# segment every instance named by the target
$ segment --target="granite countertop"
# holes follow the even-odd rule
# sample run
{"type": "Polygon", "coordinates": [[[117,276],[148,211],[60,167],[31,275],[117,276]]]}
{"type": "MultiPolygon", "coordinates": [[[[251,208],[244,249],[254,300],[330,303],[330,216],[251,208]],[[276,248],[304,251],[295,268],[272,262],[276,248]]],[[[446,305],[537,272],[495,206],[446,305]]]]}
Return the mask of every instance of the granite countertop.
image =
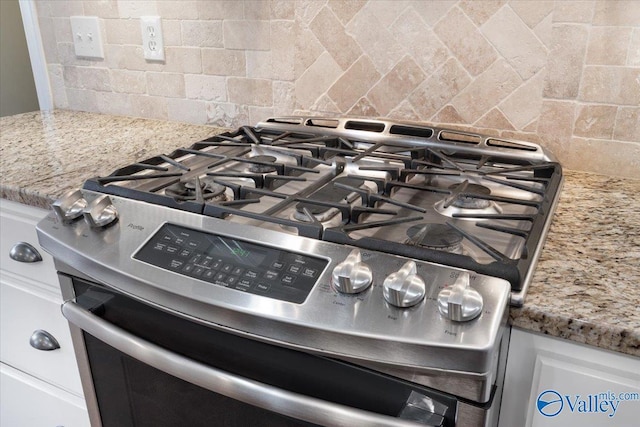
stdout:
{"type": "MultiPolygon", "coordinates": [[[[565,180],[559,203],[546,242],[523,307],[510,309],[510,324],[523,329],[534,331],[640,357],[640,181],[565,170],[565,180]]],[[[44,208],[68,189],[77,188],[89,177],[107,175],[124,165],[174,150],[223,131],[219,128],[145,119],[58,110],[48,113],[36,112],[0,118],[0,197],[44,208]]]]}

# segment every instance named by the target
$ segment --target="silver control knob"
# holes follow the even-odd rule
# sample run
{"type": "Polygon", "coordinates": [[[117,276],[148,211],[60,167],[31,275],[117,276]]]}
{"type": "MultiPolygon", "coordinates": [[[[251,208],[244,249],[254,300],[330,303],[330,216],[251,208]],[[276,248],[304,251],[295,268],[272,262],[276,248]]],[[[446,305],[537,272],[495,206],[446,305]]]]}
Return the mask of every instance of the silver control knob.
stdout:
{"type": "Polygon", "coordinates": [[[332,281],[335,288],[342,293],[353,294],[361,292],[368,288],[371,284],[373,278],[371,268],[366,264],[361,261],[361,255],[359,249],[354,249],[347,257],[346,259],[335,267],[332,274],[332,281]]]}
{"type": "Polygon", "coordinates": [[[95,199],[84,209],[83,214],[86,221],[93,228],[97,228],[104,227],[114,222],[118,217],[117,211],[113,205],[109,196],[104,195],[95,199]]]}
{"type": "Polygon", "coordinates": [[[51,205],[55,213],[62,222],[68,223],[82,216],[83,212],[87,205],[87,202],[78,188],[67,192],[58,199],[51,205]]]}
{"type": "Polygon", "coordinates": [[[469,273],[463,271],[454,284],[441,290],[437,298],[440,313],[451,320],[460,322],[469,321],[477,317],[481,313],[483,306],[483,299],[480,293],[469,286],[469,273]]]}
{"type": "Polygon", "coordinates": [[[420,302],[425,297],[425,283],[421,277],[417,275],[417,267],[415,261],[407,261],[401,269],[387,276],[383,284],[383,296],[387,302],[395,306],[404,308],[413,306],[420,302]]]}

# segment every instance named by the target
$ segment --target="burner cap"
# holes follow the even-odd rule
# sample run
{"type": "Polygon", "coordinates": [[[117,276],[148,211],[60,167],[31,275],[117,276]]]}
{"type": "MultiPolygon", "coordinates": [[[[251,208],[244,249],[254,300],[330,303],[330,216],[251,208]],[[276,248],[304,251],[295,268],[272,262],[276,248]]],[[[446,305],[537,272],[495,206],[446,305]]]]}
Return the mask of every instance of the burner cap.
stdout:
{"type": "MultiPolygon", "coordinates": [[[[179,201],[196,200],[196,182],[194,178],[187,181],[181,181],[171,185],[165,189],[165,195],[172,197],[179,201]]],[[[222,185],[215,183],[212,178],[206,177],[200,179],[200,184],[202,191],[203,198],[206,200],[226,200],[225,187],[222,185]]]]}
{"type": "Polygon", "coordinates": [[[415,225],[409,228],[406,233],[410,241],[413,242],[415,238],[419,238],[420,233],[423,235],[421,241],[417,242],[418,245],[434,249],[445,250],[449,249],[454,250],[460,247],[463,237],[458,231],[444,224],[436,224],[424,223],[415,225]]]}
{"type": "MultiPolygon", "coordinates": [[[[276,167],[268,164],[264,164],[250,163],[248,169],[249,172],[254,173],[269,173],[274,172],[278,169],[276,167]]],[[[249,160],[258,162],[267,163],[275,163],[277,159],[276,157],[268,155],[259,155],[248,158],[249,160]]]]}
{"type": "MultiPolygon", "coordinates": [[[[481,199],[476,197],[460,195],[452,202],[452,206],[468,209],[484,209],[489,207],[491,203],[491,200],[481,199]]],[[[477,184],[468,184],[464,190],[465,193],[480,195],[487,195],[491,194],[491,190],[487,187],[477,184]]],[[[460,184],[454,184],[448,187],[451,190],[455,190],[460,184]]]]}

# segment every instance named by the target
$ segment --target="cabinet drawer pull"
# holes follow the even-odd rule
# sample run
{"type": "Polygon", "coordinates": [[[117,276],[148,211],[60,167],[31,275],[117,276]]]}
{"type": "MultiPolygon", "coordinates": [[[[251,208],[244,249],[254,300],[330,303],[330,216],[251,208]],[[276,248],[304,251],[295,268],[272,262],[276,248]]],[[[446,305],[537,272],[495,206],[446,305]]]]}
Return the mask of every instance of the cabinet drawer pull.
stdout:
{"type": "Polygon", "coordinates": [[[14,260],[19,262],[32,263],[42,261],[42,257],[36,248],[30,244],[25,242],[18,242],[11,248],[10,253],[10,258],[14,260]]]}
{"type": "Polygon", "coordinates": [[[58,342],[51,334],[44,330],[36,330],[31,336],[29,341],[31,346],[36,349],[44,351],[51,351],[60,348],[60,346],[58,342]]]}

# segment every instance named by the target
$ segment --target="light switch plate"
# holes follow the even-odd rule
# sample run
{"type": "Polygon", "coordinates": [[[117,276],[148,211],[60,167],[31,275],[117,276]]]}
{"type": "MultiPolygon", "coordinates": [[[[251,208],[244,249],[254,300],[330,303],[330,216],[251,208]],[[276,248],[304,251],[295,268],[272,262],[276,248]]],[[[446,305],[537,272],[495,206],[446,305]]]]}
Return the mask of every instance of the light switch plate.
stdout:
{"type": "Polygon", "coordinates": [[[76,57],[100,59],[104,59],[104,53],[98,17],[92,16],[71,16],[70,19],[76,57]]]}

